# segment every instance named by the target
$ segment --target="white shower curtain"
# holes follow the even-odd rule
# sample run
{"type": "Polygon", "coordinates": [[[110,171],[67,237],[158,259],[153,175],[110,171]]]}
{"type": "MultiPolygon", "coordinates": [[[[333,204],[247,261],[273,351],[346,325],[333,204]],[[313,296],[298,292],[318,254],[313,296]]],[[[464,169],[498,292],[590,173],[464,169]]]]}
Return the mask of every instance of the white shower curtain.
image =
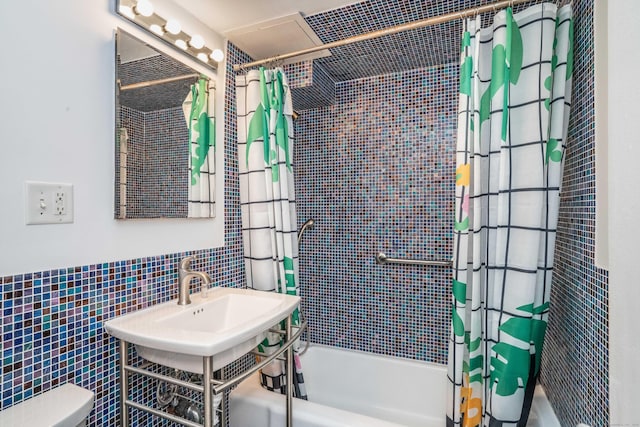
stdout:
{"type": "Polygon", "coordinates": [[[563,158],[570,107],[573,60],[573,27],[571,7],[558,8],[553,4],[538,4],[514,16],[510,8],[497,14],[491,27],[482,30],[479,17],[466,21],[462,41],[458,126],[452,327],[448,368],[449,385],[447,425],[503,427],[525,426],[540,365],[548,314],[563,158]]]}
{"type": "Polygon", "coordinates": [[[189,171],[188,218],[204,218],[215,217],[215,104],[214,100],[215,88],[213,82],[208,79],[200,78],[196,84],[191,85],[191,89],[183,103],[183,111],[189,132],[189,171]]]}
{"type": "MultiPolygon", "coordinates": [[[[254,289],[298,295],[298,251],[296,235],[297,224],[293,167],[293,129],[291,96],[286,78],[281,68],[266,70],[262,68],[236,77],[236,95],[238,110],[238,154],[243,236],[247,286],[254,289]]],[[[277,361],[262,369],[262,383],[265,388],[285,392],[284,367],[282,362],[277,361]]],[[[294,395],[301,398],[307,398],[296,346],[294,346],[296,371],[293,381],[295,387],[294,395]]],[[[258,349],[268,354],[279,348],[281,337],[276,334],[270,334],[258,349]]],[[[298,310],[293,313],[293,325],[299,325],[298,310]]]]}

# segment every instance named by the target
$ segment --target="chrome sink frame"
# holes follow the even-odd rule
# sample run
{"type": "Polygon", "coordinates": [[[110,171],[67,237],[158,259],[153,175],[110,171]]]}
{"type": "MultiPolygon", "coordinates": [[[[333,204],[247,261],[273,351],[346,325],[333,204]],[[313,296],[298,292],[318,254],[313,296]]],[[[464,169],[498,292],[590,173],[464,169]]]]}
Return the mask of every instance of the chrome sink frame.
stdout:
{"type": "MultiPolygon", "coordinates": [[[[213,356],[203,356],[203,382],[202,386],[150,371],[144,368],[154,364],[150,362],[139,367],[130,365],[128,360],[129,348],[130,343],[120,339],[119,353],[120,357],[120,410],[121,426],[129,427],[129,408],[137,409],[174,422],[180,425],[190,427],[213,427],[214,415],[213,396],[224,392],[243,381],[275,359],[285,353],[286,373],[286,427],[292,427],[293,375],[295,371],[293,361],[293,352],[292,345],[300,336],[307,326],[306,320],[294,328],[292,321],[292,313],[286,317],[285,330],[269,330],[284,335],[284,345],[274,353],[269,355],[254,353],[264,358],[260,363],[228,380],[213,379],[213,356]],[[186,388],[203,394],[204,412],[204,423],[200,424],[134,401],[129,399],[129,376],[135,374],[144,376],[186,388]],[[296,329],[295,334],[292,329],[296,329]]],[[[220,426],[225,427],[227,423],[227,417],[224,400],[220,406],[220,426]]]]}

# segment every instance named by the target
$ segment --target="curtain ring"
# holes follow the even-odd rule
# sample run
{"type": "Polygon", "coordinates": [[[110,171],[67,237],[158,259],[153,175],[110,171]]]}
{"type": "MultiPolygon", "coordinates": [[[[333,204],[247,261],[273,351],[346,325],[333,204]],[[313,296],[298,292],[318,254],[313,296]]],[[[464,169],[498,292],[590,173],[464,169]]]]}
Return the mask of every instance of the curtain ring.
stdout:
{"type": "Polygon", "coordinates": [[[283,63],[284,61],[278,58],[280,57],[276,56],[270,61],[265,64],[267,68],[271,68],[274,69],[280,67],[283,63]]]}

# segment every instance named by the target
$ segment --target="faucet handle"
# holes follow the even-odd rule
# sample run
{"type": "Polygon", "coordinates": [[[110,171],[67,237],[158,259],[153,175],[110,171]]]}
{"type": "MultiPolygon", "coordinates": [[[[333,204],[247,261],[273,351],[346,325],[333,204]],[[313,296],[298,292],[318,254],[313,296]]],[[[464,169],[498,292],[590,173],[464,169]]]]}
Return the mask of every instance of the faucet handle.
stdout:
{"type": "Polygon", "coordinates": [[[191,262],[192,262],[196,260],[195,256],[187,256],[180,261],[180,267],[179,265],[180,270],[186,271],[191,270],[191,262]]]}

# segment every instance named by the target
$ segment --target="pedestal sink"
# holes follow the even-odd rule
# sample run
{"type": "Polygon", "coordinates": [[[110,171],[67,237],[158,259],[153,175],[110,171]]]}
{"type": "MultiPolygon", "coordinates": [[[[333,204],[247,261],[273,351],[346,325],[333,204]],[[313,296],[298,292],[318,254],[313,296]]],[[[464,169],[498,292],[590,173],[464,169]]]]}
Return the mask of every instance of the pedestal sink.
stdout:
{"type": "Polygon", "coordinates": [[[213,356],[213,370],[219,369],[250,351],[263,340],[268,329],[287,317],[296,308],[300,300],[297,296],[243,289],[217,287],[209,289],[206,296],[201,293],[191,295],[191,304],[184,306],[177,305],[175,300],[130,313],[105,322],[105,329],[110,335],[135,345],[138,355],[149,361],[174,368],[196,373],[203,373],[203,356],[213,356]]]}

